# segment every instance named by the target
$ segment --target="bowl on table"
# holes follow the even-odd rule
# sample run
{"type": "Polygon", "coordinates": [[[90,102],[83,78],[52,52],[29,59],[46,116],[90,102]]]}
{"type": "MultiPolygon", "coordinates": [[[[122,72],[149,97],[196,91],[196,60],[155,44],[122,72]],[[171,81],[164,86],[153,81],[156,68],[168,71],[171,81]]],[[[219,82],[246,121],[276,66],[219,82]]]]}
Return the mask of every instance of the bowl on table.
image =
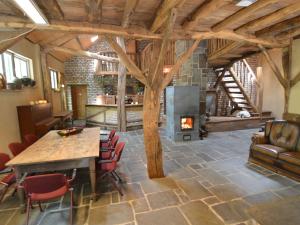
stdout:
{"type": "Polygon", "coordinates": [[[82,127],[72,127],[70,128],[65,129],[61,130],[60,130],[57,132],[60,136],[65,137],[72,135],[75,135],[81,133],[83,129],[82,127]]]}

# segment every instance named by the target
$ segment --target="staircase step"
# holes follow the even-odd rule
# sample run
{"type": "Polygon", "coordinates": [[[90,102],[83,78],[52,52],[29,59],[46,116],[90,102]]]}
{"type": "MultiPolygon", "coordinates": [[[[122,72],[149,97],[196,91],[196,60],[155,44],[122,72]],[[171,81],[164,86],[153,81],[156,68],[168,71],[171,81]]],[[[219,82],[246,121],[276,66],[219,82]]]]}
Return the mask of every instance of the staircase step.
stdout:
{"type": "Polygon", "coordinates": [[[252,109],[252,107],[246,104],[238,104],[238,107],[248,109],[252,109]]]}
{"type": "Polygon", "coordinates": [[[266,117],[271,116],[272,116],[272,112],[270,111],[263,111],[262,114],[262,116],[266,117]]]}
{"type": "Polygon", "coordinates": [[[236,93],[241,94],[241,92],[239,88],[228,88],[229,93],[236,93]]]}
{"type": "Polygon", "coordinates": [[[228,88],[238,88],[238,85],[235,83],[225,83],[225,86],[228,88]]]}
{"type": "Polygon", "coordinates": [[[233,78],[231,77],[223,77],[222,81],[227,82],[235,82],[233,78]]]}
{"type": "Polygon", "coordinates": [[[240,98],[233,98],[233,101],[237,103],[247,103],[247,100],[240,98]]]}
{"type": "Polygon", "coordinates": [[[243,94],[238,94],[234,93],[229,95],[233,98],[244,98],[243,94]]]}

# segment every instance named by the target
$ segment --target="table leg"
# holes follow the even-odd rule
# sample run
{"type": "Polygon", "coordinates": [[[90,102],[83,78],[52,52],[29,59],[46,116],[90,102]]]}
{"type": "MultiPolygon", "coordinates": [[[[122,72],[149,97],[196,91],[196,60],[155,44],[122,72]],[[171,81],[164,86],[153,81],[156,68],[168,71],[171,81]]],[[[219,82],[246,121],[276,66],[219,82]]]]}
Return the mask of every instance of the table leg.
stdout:
{"type": "Polygon", "coordinates": [[[89,167],[90,178],[92,193],[92,198],[95,202],[96,198],[96,175],[95,160],[93,157],[91,160],[90,158],[89,167]]]}
{"type": "MultiPolygon", "coordinates": [[[[24,190],[19,188],[17,190],[18,197],[20,202],[21,212],[25,213],[25,209],[24,190]]],[[[19,169],[18,168],[18,167],[15,168],[16,180],[16,184],[19,185],[20,185],[21,180],[22,178],[22,174],[21,174],[19,169]]]]}

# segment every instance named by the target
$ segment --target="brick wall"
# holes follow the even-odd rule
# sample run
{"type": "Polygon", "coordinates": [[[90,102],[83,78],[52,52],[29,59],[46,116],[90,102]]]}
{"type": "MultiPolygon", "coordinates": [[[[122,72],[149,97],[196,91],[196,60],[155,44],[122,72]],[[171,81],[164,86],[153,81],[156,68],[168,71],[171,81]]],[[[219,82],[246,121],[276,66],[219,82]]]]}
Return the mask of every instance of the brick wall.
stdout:
{"type": "MultiPolygon", "coordinates": [[[[65,62],[65,71],[64,75],[65,77],[65,82],[67,86],[67,98],[68,108],[71,109],[70,85],[82,84],[86,84],[87,88],[88,104],[95,104],[97,95],[101,95],[106,94],[109,90],[110,94],[117,95],[117,84],[118,80],[117,76],[107,76],[95,75],[96,70],[97,66],[98,60],[92,59],[85,57],[75,56],[65,62]],[[106,86],[110,86],[113,88],[108,90],[106,86]]],[[[99,40],[88,50],[91,52],[108,51],[112,51],[109,45],[104,40],[99,40]]],[[[134,78],[127,76],[127,86],[131,86],[133,90],[136,90],[139,82],[134,78]]]]}

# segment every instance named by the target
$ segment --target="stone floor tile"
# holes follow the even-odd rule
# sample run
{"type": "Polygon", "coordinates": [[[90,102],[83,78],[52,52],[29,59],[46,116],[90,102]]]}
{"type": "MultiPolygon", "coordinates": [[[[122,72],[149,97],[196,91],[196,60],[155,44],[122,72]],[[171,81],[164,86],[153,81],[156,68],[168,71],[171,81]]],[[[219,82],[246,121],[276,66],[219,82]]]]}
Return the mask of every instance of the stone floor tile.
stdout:
{"type": "Polygon", "coordinates": [[[209,190],[217,196],[220,200],[225,201],[229,201],[233,199],[242,197],[246,195],[246,192],[235,184],[224,184],[220,185],[217,185],[213,187],[209,188],[209,190]]]}
{"type": "Polygon", "coordinates": [[[144,197],[143,190],[142,192],[141,185],[137,183],[132,183],[130,184],[125,184],[121,185],[122,193],[123,191],[123,196],[120,196],[120,200],[121,202],[126,201],[132,200],[144,197]]]}
{"type": "Polygon", "coordinates": [[[219,225],[223,224],[222,222],[203,202],[199,201],[195,201],[187,203],[181,206],[180,207],[181,210],[185,215],[189,221],[191,225],[219,225]]]}
{"type": "Polygon", "coordinates": [[[276,195],[273,193],[269,191],[261,193],[252,195],[251,195],[244,197],[244,199],[247,203],[252,205],[256,205],[264,203],[272,202],[273,201],[277,201],[281,199],[276,195]]]}
{"type": "Polygon", "coordinates": [[[210,182],[211,184],[215,185],[229,183],[230,181],[224,176],[223,176],[211,169],[199,169],[201,170],[197,170],[197,173],[206,180],[210,182]]]}
{"type": "Polygon", "coordinates": [[[0,218],[1,224],[6,224],[8,221],[13,215],[17,210],[15,210],[11,209],[13,210],[0,211],[0,218]]]}
{"type": "Polygon", "coordinates": [[[204,153],[198,153],[197,156],[198,156],[202,159],[207,162],[215,161],[216,160],[204,153]]]}
{"type": "Polygon", "coordinates": [[[172,206],[178,205],[180,202],[176,194],[172,191],[166,191],[162,192],[159,192],[146,195],[149,202],[151,208],[154,209],[162,208],[172,206]]]}
{"type": "Polygon", "coordinates": [[[187,179],[183,180],[179,180],[178,183],[178,184],[183,190],[186,194],[191,200],[200,199],[210,196],[212,196],[212,193],[202,186],[197,180],[193,179],[187,179]]]}
{"type": "Polygon", "coordinates": [[[112,197],[111,193],[105,193],[97,196],[97,200],[96,201],[92,201],[92,205],[90,206],[95,207],[97,207],[111,204],[112,202],[112,197]]]}
{"type": "Polygon", "coordinates": [[[152,179],[151,180],[149,179],[141,182],[141,184],[142,188],[146,194],[156,192],[164,191],[173,189],[177,189],[178,187],[174,180],[175,179],[173,179],[169,177],[164,177],[166,178],[152,179]]]}
{"type": "Polygon", "coordinates": [[[235,200],[233,201],[227,202],[212,206],[212,207],[216,212],[224,221],[226,223],[237,223],[245,221],[249,219],[250,219],[250,217],[247,211],[249,207],[243,200],[235,200]]]}
{"type": "Polygon", "coordinates": [[[283,198],[290,197],[295,197],[299,196],[300,198],[300,190],[293,187],[290,187],[286,188],[278,190],[272,191],[276,194],[283,198]]]}
{"type": "Polygon", "coordinates": [[[138,225],[165,225],[169,224],[176,225],[188,225],[188,223],[184,217],[181,213],[178,208],[174,207],[173,208],[169,208],[158,210],[148,212],[144,213],[136,214],[136,218],[137,222],[138,225]]]}
{"type": "Polygon", "coordinates": [[[139,213],[149,211],[149,207],[147,202],[145,198],[139,198],[141,199],[137,199],[133,201],[132,202],[132,203],[135,213],[139,213]]]}
{"type": "Polygon", "coordinates": [[[176,171],[169,174],[169,176],[175,179],[176,180],[180,179],[184,179],[191,178],[199,176],[197,173],[188,168],[181,168],[177,170],[176,171]]]}
{"type": "Polygon", "coordinates": [[[206,198],[203,200],[206,204],[211,205],[215,204],[220,202],[221,201],[217,198],[213,196],[214,197],[210,197],[206,198]]]}
{"type": "Polygon", "coordinates": [[[120,199],[119,194],[116,190],[116,192],[112,192],[112,203],[119,203],[120,199]]]}
{"type": "Polygon", "coordinates": [[[130,204],[126,202],[127,203],[114,204],[90,209],[90,213],[88,221],[88,224],[93,225],[110,225],[126,223],[132,222],[134,220],[133,211],[133,210],[130,204]]]}

